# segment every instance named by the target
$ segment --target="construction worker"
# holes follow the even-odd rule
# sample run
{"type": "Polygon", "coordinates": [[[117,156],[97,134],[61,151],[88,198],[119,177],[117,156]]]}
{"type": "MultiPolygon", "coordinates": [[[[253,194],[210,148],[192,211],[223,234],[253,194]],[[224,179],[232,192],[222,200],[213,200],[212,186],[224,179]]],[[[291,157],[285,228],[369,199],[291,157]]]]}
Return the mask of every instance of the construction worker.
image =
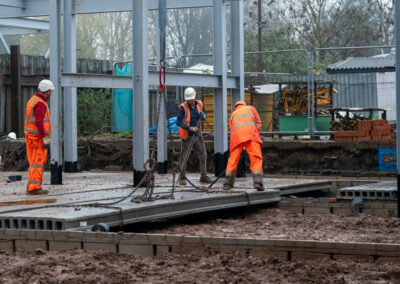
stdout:
{"type": "MultiPolygon", "coordinates": [[[[182,141],[181,145],[180,166],[184,169],[186,161],[183,160],[189,148],[192,139],[194,139],[193,144],[193,149],[196,151],[199,158],[201,178],[200,176],[200,182],[205,183],[212,183],[211,179],[207,176],[206,165],[207,154],[204,141],[202,134],[202,122],[206,117],[206,112],[203,104],[200,100],[196,100],[196,92],[193,88],[189,87],[185,89],[184,94],[185,102],[178,107],[177,122],[180,132],[180,136],[182,141]]],[[[186,182],[181,173],[179,184],[182,185],[186,185],[186,182]]]]}
{"type": "Polygon", "coordinates": [[[251,165],[250,167],[253,178],[254,187],[259,191],[264,191],[263,181],[262,158],[261,146],[262,142],[260,137],[261,129],[261,122],[257,110],[251,106],[247,106],[245,102],[240,101],[235,104],[233,112],[230,119],[230,129],[231,133],[230,142],[230,155],[226,170],[226,177],[223,186],[223,190],[229,190],[234,187],[236,172],[239,161],[243,148],[245,148],[249,156],[251,165]]]}
{"type": "Polygon", "coordinates": [[[25,125],[24,130],[26,142],[27,157],[29,165],[29,169],[27,191],[27,195],[39,195],[48,194],[48,190],[43,190],[42,187],[43,169],[47,158],[47,149],[44,148],[44,139],[51,136],[51,125],[49,109],[47,103],[51,96],[54,89],[53,83],[49,80],[41,80],[38,86],[38,90],[27,103],[25,125]]]}

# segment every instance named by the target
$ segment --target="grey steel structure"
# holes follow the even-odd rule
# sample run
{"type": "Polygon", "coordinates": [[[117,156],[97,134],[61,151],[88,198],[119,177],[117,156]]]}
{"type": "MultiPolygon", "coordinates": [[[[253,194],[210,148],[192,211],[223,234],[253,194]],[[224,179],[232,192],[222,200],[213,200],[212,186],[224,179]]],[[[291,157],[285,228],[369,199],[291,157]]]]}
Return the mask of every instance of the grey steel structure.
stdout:
{"type": "MultiPolygon", "coordinates": [[[[76,87],[87,88],[134,88],[133,105],[134,114],[133,121],[133,150],[134,185],[138,183],[146,171],[145,163],[149,157],[148,118],[148,96],[149,84],[158,85],[158,72],[149,72],[147,49],[148,45],[147,10],[158,9],[158,0],[111,0],[0,0],[0,20],[4,19],[21,18],[27,17],[50,16],[50,78],[55,86],[55,91],[51,101],[51,112],[53,131],[51,142],[51,184],[62,184],[62,138],[64,138],[64,148],[65,170],[71,172],[76,171],[77,154],[76,119],[76,87]],[[131,78],[115,76],[76,74],[76,52],[75,19],[77,14],[92,13],[119,12],[124,11],[133,11],[133,54],[134,70],[131,78]],[[63,33],[64,37],[64,73],[61,72],[61,36],[60,21],[61,15],[64,15],[63,33]],[[62,102],[62,88],[64,88],[64,101],[62,102]],[[64,132],[62,128],[62,117],[64,117],[64,132]]],[[[241,0],[230,1],[220,0],[166,0],[166,9],[213,7],[214,17],[214,75],[210,75],[167,72],[165,85],[203,87],[210,87],[215,89],[215,123],[216,175],[225,170],[226,156],[228,149],[227,126],[227,88],[234,90],[232,103],[244,98],[244,82],[243,61],[244,55],[243,32],[243,4],[241,0]],[[232,38],[232,76],[227,76],[226,47],[226,11],[229,4],[231,8],[232,38]]],[[[166,148],[163,143],[158,143],[159,160],[166,160],[166,148]]],[[[159,133],[165,133],[165,123],[159,123],[159,133]]],[[[37,31],[45,31],[47,26],[42,26],[37,31]]],[[[160,135],[164,140],[166,135],[160,135]]]]}

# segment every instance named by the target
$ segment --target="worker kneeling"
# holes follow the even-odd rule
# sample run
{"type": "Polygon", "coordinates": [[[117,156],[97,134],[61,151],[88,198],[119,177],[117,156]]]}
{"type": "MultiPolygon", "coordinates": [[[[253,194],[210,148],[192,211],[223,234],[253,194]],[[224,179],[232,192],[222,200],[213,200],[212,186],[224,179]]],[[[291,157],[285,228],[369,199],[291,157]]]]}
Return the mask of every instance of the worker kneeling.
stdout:
{"type": "Polygon", "coordinates": [[[243,148],[245,148],[249,156],[251,165],[250,167],[253,178],[254,187],[259,191],[264,191],[263,181],[262,158],[261,146],[262,142],[260,137],[261,129],[261,122],[257,110],[251,106],[247,106],[245,102],[240,101],[235,104],[233,113],[232,113],[230,121],[230,129],[231,133],[230,142],[230,155],[226,170],[226,177],[223,186],[223,190],[229,190],[234,187],[236,172],[239,161],[243,148]]]}
{"type": "Polygon", "coordinates": [[[200,100],[196,100],[196,93],[194,89],[190,87],[187,87],[184,92],[185,102],[178,107],[177,122],[180,131],[180,135],[182,142],[181,147],[180,166],[182,169],[183,173],[181,173],[179,184],[182,185],[186,185],[184,174],[186,163],[185,158],[189,150],[191,142],[199,158],[201,178],[200,176],[200,182],[205,183],[212,183],[211,179],[207,176],[206,167],[207,154],[204,141],[202,134],[202,123],[206,116],[206,112],[203,104],[200,100]]]}

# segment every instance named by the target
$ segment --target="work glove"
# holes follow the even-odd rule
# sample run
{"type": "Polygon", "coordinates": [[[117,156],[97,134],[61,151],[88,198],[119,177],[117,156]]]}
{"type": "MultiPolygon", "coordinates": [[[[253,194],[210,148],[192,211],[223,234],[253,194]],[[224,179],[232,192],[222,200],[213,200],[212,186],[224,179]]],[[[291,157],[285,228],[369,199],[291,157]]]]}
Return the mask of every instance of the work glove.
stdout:
{"type": "Polygon", "coordinates": [[[200,112],[200,119],[205,119],[206,117],[206,113],[202,112],[200,112]]]}
{"type": "Polygon", "coordinates": [[[189,126],[189,131],[193,133],[197,133],[198,131],[198,127],[195,127],[191,126],[190,128],[189,126]]]}

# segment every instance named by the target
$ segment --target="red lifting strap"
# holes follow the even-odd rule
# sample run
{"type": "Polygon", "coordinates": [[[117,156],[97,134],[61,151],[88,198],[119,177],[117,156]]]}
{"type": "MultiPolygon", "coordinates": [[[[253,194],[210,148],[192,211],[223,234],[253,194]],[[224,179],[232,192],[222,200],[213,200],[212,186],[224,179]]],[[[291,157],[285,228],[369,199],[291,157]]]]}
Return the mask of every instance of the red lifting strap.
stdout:
{"type": "Polygon", "coordinates": [[[166,89],[165,81],[165,77],[166,69],[164,65],[164,61],[162,60],[160,60],[160,64],[159,79],[159,91],[160,91],[164,92],[166,89]]]}

